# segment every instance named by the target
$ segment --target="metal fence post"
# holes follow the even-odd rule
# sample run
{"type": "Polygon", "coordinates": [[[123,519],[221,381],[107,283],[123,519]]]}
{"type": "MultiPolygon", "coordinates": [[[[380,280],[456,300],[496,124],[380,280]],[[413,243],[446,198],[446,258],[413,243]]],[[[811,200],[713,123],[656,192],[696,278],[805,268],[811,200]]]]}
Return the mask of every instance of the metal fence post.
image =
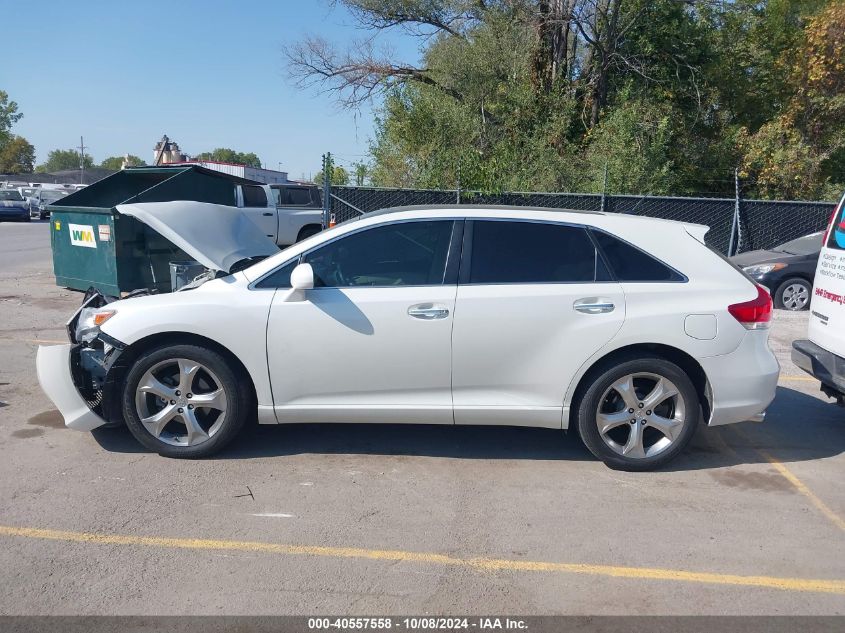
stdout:
{"type": "Polygon", "coordinates": [[[607,189],[608,167],[608,163],[606,160],[605,163],[604,168],[603,185],[601,197],[601,202],[600,211],[605,213],[606,207],[606,195],[607,189]]]}
{"type": "Polygon", "coordinates": [[[740,215],[740,188],[738,172],[738,168],[735,168],[734,174],[735,186],[734,212],[727,255],[732,256],[736,254],[734,250],[739,248],[739,244],[736,241],[737,232],[739,227],[740,215]]]}
{"type": "Polygon", "coordinates": [[[328,227],[331,208],[331,177],[333,168],[330,151],[322,156],[323,191],[322,229],[324,230],[328,227]]]}
{"type": "Polygon", "coordinates": [[[456,200],[456,204],[461,204],[461,163],[460,156],[458,160],[457,171],[457,187],[456,200]]]}

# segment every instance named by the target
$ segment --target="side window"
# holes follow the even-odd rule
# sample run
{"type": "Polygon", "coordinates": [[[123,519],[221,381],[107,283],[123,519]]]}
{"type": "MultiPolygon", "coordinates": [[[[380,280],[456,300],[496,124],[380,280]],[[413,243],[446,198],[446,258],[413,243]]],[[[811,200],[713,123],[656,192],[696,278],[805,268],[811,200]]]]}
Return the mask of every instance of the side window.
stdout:
{"type": "Polygon", "coordinates": [[[275,206],[282,205],[281,190],[272,186],[271,192],[275,206]]]}
{"type": "Polygon", "coordinates": [[[279,268],[254,286],[257,288],[291,288],[290,278],[292,272],[299,262],[298,257],[279,268]]]}
{"type": "Polygon", "coordinates": [[[265,191],[262,187],[255,185],[243,185],[242,188],[245,207],[267,207],[267,199],[265,191]]]}
{"type": "Polygon", "coordinates": [[[669,282],[684,281],[683,276],[647,253],[632,245],[603,231],[593,230],[593,235],[605,257],[616,279],[621,282],[669,282]]]}
{"type": "Polygon", "coordinates": [[[308,188],[302,187],[287,187],[288,199],[286,203],[293,206],[308,206],[311,202],[311,196],[308,188]]]}
{"type": "Polygon", "coordinates": [[[307,254],[302,260],[312,265],[316,287],[331,287],[437,285],[443,284],[453,225],[451,220],[397,223],[368,229],[339,239],[307,254]]]}
{"type": "Polygon", "coordinates": [[[597,256],[595,248],[585,228],[546,223],[511,221],[474,221],[469,276],[469,284],[520,283],[589,282],[607,280],[606,271],[597,256]]]}

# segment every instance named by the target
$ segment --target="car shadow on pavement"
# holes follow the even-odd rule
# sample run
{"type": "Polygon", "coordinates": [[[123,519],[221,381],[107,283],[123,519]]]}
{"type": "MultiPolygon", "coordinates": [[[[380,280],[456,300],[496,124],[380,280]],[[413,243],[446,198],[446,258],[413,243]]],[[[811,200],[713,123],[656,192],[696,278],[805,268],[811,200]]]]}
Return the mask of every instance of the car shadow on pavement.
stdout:
{"type": "MultiPolygon", "coordinates": [[[[595,461],[575,433],[524,427],[367,424],[295,424],[274,426],[251,424],[233,444],[210,459],[246,459],[300,454],[351,454],[447,457],[470,459],[506,459],[584,461],[595,461]]],[[[766,453],[783,462],[804,461],[834,456],[845,451],[845,410],[800,391],[779,386],[776,399],[770,408],[765,423],[747,423],[710,428],[700,428],[685,452],[661,470],[668,472],[708,469],[755,463],[767,463],[766,453]]],[[[104,449],[114,452],[138,453],[147,452],[124,428],[94,430],[93,436],[104,449]]]]}

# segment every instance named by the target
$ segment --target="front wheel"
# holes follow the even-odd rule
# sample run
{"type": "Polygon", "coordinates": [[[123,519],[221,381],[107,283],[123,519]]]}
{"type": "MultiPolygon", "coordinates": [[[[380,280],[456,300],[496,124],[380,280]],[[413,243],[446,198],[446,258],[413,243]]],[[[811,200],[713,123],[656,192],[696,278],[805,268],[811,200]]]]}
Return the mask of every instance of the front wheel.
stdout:
{"type": "Polygon", "coordinates": [[[701,415],[700,402],[694,386],[684,371],[673,363],[657,356],[620,362],[601,369],[580,400],[577,411],[578,430],[588,449],[611,468],[632,471],[643,471],[655,469],[667,463],[681,452],[692,438],[701,415]]]}
{"type": "Polygon", "coordinates": [[[137,440],[151,450],[168,457],[187,458],[206,457],[220,450],[234,438],[243,425],[249,409],[249,393],[244,384],[230,367],[225,358],[213,350],[193,345],[175,345],[156,348],[142,354],[130,369],[124,382],[123,399],[124,417],[128,427],[137,440]]]}
{"type": "Polygon", "coordinates": [[[812,287],[809,282],[801,278],[792,278],[784,281],[777,289],[775,293],[774,302],[777,308],[793,311],[799,311],[807,309],[810,303],[812,287]]]}

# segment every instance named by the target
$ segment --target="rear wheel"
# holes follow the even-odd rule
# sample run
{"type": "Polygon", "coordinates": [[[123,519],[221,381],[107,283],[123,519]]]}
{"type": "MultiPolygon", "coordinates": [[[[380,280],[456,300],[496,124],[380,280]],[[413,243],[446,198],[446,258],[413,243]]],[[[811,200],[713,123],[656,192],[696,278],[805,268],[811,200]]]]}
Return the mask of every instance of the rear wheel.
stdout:
{"type": "Polygon", "coordinates": [[[297,239],[297,243],[315,235],[321,231],[321,225],[307,225],[300,230],[297,239]]]}
{"type": "Polygon", "coordinates": [[[666,464],[683,450],[692,437],[701,415],[700,402],[695,388],[687,375],[680,367],[662,358],[652,357],[619,362],[601,369],[580,400],[577,411],[579,433],[589,450],[611,468],[632,471],[652,470],[666,464]]]}
{"type": "Polygon", "coordinates": [[[784,281],[778,288],[775,293],[774,302],[777,308],[793,311],[799,311],[807,309],[810,303],[812,286],[809,282],[801,278],[792,278],[784,281]]]}
{"type": "Polygon", "coordinates": [[[205,457],[218,451],[231,441],[242,427],[249,409],[249,392],[221,355],[214,351],[194,345],[177,345],[157,348],[140,355],[128,373],[124,384],[123,399],[124,418],[132,434],[146,447],[167,457],[205,457]]]}

